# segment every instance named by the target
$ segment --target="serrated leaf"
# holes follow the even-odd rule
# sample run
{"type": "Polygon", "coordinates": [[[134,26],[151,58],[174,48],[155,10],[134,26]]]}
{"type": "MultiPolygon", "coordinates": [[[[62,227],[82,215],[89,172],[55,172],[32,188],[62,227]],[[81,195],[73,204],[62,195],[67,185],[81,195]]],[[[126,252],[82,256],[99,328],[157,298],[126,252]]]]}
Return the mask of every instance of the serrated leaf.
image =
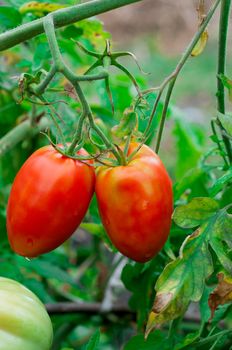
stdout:
{"type": "Polygon", "coordinates": [[[86,346],[85,350],[95,350],[99,349],[100,336],[100,332],[98,329],[91,337],[87,345],[86,346]]]}
{"type": "Polygon", "coordinates": [[[209,228],[210,225],[205,225],[186,238],[180,250],[180,256],[174,261],[168,264],[160,275],[155,287],[157,294],[148,321],[146,331],[146,336],[153,329],[159,325],[174,319],[183,314],[191,301],[197,302],[201,298],[204,288],[205,280],[212,274],[213,270],[211,256],[208,250],[207,239],[209,228]]]}
{"type": "Polygon", "coordinates": [[[232,116],[226,115],[227,114],[218,113],[218,118],[220,121],[223,127],[227,133],[228,135],[232,137],[232,116]]]}
{"type": "Polygon", "coordinates": [[[224,271],[222,272],[221,272],[217,275],[218,279],[218,285],[210,295],[208,300],[209,306],[211,310],[211,321],[214,316],[215,311],[219,305],[223,305],[232,302],[232,280],[231,276],[228,276],[224,271]]]}
{"type": "Polygon", "coordinates": [[[213,186],[209,189],[209,192],[211,196],[214,196],[220,192],[225,186],[225,185],[231,181],[232,181],[232,168],[230,168],[225,174],[218,179],[216,181],[213,186]]]}
{"type": "Polygon", "coordinates": [[[202,223],[207,220],[213,215],[214,215],[217,210],[219,207],[218,203],[213,199],[206,197],[199,197],[197,198],[193,198],[188,204],[180,206],[176,208],[173,214],[173,219],[175,223],[179,226],[183,228],[192,228],[198,226],[202,223]]]}
{"type": "Polygon", "coordinates": [[[212,228],[212,233],[209,242],[212,248],[217,256],[219,261],[225,270],[232,274],[232,261],[228,251],[231,251],[232,245],[232,216],[224,209],[218,213],[217,218],[212,228]]]}

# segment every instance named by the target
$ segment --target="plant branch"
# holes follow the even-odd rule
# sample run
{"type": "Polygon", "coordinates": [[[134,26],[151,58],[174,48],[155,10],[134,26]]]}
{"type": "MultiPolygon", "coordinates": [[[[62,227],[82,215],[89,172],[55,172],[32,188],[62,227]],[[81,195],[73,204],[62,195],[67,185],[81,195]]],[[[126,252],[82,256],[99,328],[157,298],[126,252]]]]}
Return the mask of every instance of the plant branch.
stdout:
{"type": "Polygon", "coordinates": [[[149,93],[153,91],[159,91],[152,111],[149,120],[147,127],[144,134],[145,138],[149,135],[153,119],[163,92],[167,86],[169,86],[167,92],[163,109],[161,119],[160,127],[158,133],[156,147],[156,152],[160,151],[159,150],[163,130],[169,104],[171,95],[176,81],[179,74],[186,62],[190,56],[195,46],[199,40],[202,34],[205,30],[221,1],[222,0],[216,0],[214,4],[210,10],[194,36],[188,46],[186,50],[183,54],[179,62],[174,70],[163,82],[160,86],[144,91],[143,94],[149,93]]]}
{"type": "MultiPolygon", "coordinates": [[[[95,0],[85,3],[81,4],[58,10],[58,11],[53,12],[54,24],[56,28],[62,27],[96,15],[127,5],[138,2],[143,0],[95,0]]],[[[8,49],[16,45],[34,37],[44,32],[43,23],[43,17],[42,19],[38,19],[20,26],[14,29],[8,31],[0,35],[0,51],[8,49]]]]}
{"type": "MultiPolygon", "coordinates": [[[[79,83],[80,80],[83,81],[82,77],[77,76],[65,63],[60,52],[58,44],[56,37],[55,32],[53,12],[44,18],[44,29],[47,36],[50,49],[52,54],[54,70],[55,70],[54,74],[50,72],[50,77],[54,76],[56,72],[59,72],[65,76],[66,78],[74,87],[81,104],[82,108],[82,114],[78,122],[77,129],[74,135],[72,142],[67,151],[67,155],[73,156],[76,149],[76,147],[82,138],[82,132],[84,124],[85,119],[88,118],[91,128],[99,135],[106,146],[113,154],[120,164],[123,163],[122,158],[116,147],[112,144],[98,126],[95,124],[92,112],[83,92],[79,83]]],[[[108,76],[107,67],[106,67],[101,74],[100,78],[104,79],[104,78],[108,76]]],[[[47,85],[51,79],[47,78],[46,83],[42,82],[40,85],[40,90],[42,83],[42,87],[47,85]]],[[[92,77],[85,76],[83,80],[87,80],[92,77]]]]}
{"type": "MultiPolygon", "coordinates": [[[[221,5],[221,9],[219,29],[219,36],[218,59],[218,70],[217,85],[218,89],[217,93],[218,107],[218,111],[223,114],[225,113],[225,89],[223,83],[220,78],[220,75],[225,73],[226,57],[227,40],[228,26],[231,3],[231,0],[222,0],[221,5]]],[[[224,129],[219,119],[217,118],[218,123],[221,131],[222,137],[227,153],[228,159],[232,165],[232,150],[230,141],[223,133],[224,129]]]]}
{"type": "Polygon", "coordinates": [[[31,124],[31,120],[27,120],[23,122],[14,128],[10,131],[4,136],[0,139],[0,157],[2,156],[10,150],[16,145],[23,140],[28,137],[32,137],[39,133],[42,130],[49,126],[49,122],[47,118],[43,117],[37,124],[32,126],[31,124]]]}

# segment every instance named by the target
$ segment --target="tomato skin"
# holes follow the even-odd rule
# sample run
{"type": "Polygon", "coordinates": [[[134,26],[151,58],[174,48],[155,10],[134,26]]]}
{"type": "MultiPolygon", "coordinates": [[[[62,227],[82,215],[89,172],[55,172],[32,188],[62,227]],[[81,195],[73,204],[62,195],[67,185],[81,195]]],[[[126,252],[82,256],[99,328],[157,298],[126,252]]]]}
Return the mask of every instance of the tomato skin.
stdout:
{"type": "MultiPolygon", "coordinates": [[[[138,262],[146,262],[156,255],[162,248],[168,236],[170,230],[173,207],[172,183],[166,170],[159,157],[148,146],[144,145],[126,166],[108,167],[101,167],[98,169],[95,188],[100,215],[104,226],[112,242],[121,253],[130,258],[138,262]]],[[[129,156],[138,145],[134,143],[130,145],[128,153],[129,156]]]]}
{"type": "Polygon", "coordinates": [[[6,278],[0,277],[0,350],[49,350],[51,347],[53,336],[53,331],[51,321],[41,301],[28,289],[16,281],[6,278]]]}
{"type": "MultiPolygon", "coordinates": [[[[27,160],[17,174],[12,187],[8,203],[7,212],[7,223],[8,239],[13,250],[20,255],[28,257],[35,257],[41,254],[46,253],[56,248],[72,235],[81,222],[87,210],[94,191],[95,175],[93,167],[76,160],[63,156],[51,146],[45,146],[32,154],[27,160]]],[[[82,150],[79,153],[86,155],[86,151],[82,150]]]]}

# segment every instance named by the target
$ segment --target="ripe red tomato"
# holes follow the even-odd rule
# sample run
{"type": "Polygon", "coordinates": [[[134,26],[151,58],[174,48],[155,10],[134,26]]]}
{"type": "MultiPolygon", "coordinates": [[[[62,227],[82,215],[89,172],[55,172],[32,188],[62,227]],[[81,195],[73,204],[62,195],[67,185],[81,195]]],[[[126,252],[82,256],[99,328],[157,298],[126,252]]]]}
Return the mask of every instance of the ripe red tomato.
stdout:
{"type": "MultiPolygon", "coordinates": [[[[168,174],[158,155],[153,152],[148,146],[144,145],[126,166],[108,167],[100,167],[97,173],[96,184],[95,188],[100,215],[104,226],[112,242],[122,254],[138,262],[145,262],[149,260],[161,250],[168,236],[170,230],[173,207],[172,185],[168,174]]],[[[130,145],[128,155],[130,155],[138,145],[134,143],[130,145]]]]}
{"type": "MultiPolygon", "coordinates": [[[[65,240],[69,238],[81,222],[87,210],[94,191],[95,175],[93,167],[76,160],[66,157],[58,152],[51,146],[45,146],[32,154],[24,164],[18,173],[14,181],[9,198],[7,210],[7,228],[9,241],[13,250],[20,255],[28,257],[35,257],[39,255],[50,251],[62,244],[65,240]]],[[[77,153],[84,155],[88,154],[83,150],[77,153]]]]}

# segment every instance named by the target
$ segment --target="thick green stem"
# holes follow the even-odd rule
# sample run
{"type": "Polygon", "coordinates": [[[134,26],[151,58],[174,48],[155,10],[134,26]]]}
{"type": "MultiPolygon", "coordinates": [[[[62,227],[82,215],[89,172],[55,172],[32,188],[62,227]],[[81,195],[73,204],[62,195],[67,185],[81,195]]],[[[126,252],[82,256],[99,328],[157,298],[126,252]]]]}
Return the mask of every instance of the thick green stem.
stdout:
{"type": "MultiPolygon", "coordinates": [[[[225,73],[226,59],[227,38],[228,28],[229,16],[230,14],[231,0],[222,0],[221,5],[221,10],[219,30],[219,36],[218,59],[218,72],[217,85],[218,89],[217,93],[218,107],[218,111],[223,114],[225,113],[225,89],[223,84],[220,78],[220,75],[225,73]]],[[[224,142],[227,153],[228,159],[232,165],[232,150],[230,141],[224,134],[224,130],[218,118],[218,123],[220,127],[222,138],[224,142]]]]}
{"type": "MultiPolygon", "coordinates": [[[[73,6],[56,11],[53,13],[54,19],[54,24],[56,28],[62,27],[96,15],[130,4],[138,2],[143,0],[95,0],[89,2],[78,5],[73,6]]],[[[25,41],[34,37],[39,34],[44,33],[43,23],[43,19],[39,19],[20,26],[12,30],[6,32],[0,35],[0,51],[5,50],[25,41]]]]}
{"type": "Polygon", "coordinates": [[[32,126],[31,124],[31,120],[27,120],[23,122],[10,131],[4,136],[0,139],[0,157],[2,156],[10,150],[20,142],[24,140],[25,138],[32,137],[39,133],[42,130],[49,126],[49,122],[47,118],[43,117],[40,121],[36,126],[32,126]]]}

